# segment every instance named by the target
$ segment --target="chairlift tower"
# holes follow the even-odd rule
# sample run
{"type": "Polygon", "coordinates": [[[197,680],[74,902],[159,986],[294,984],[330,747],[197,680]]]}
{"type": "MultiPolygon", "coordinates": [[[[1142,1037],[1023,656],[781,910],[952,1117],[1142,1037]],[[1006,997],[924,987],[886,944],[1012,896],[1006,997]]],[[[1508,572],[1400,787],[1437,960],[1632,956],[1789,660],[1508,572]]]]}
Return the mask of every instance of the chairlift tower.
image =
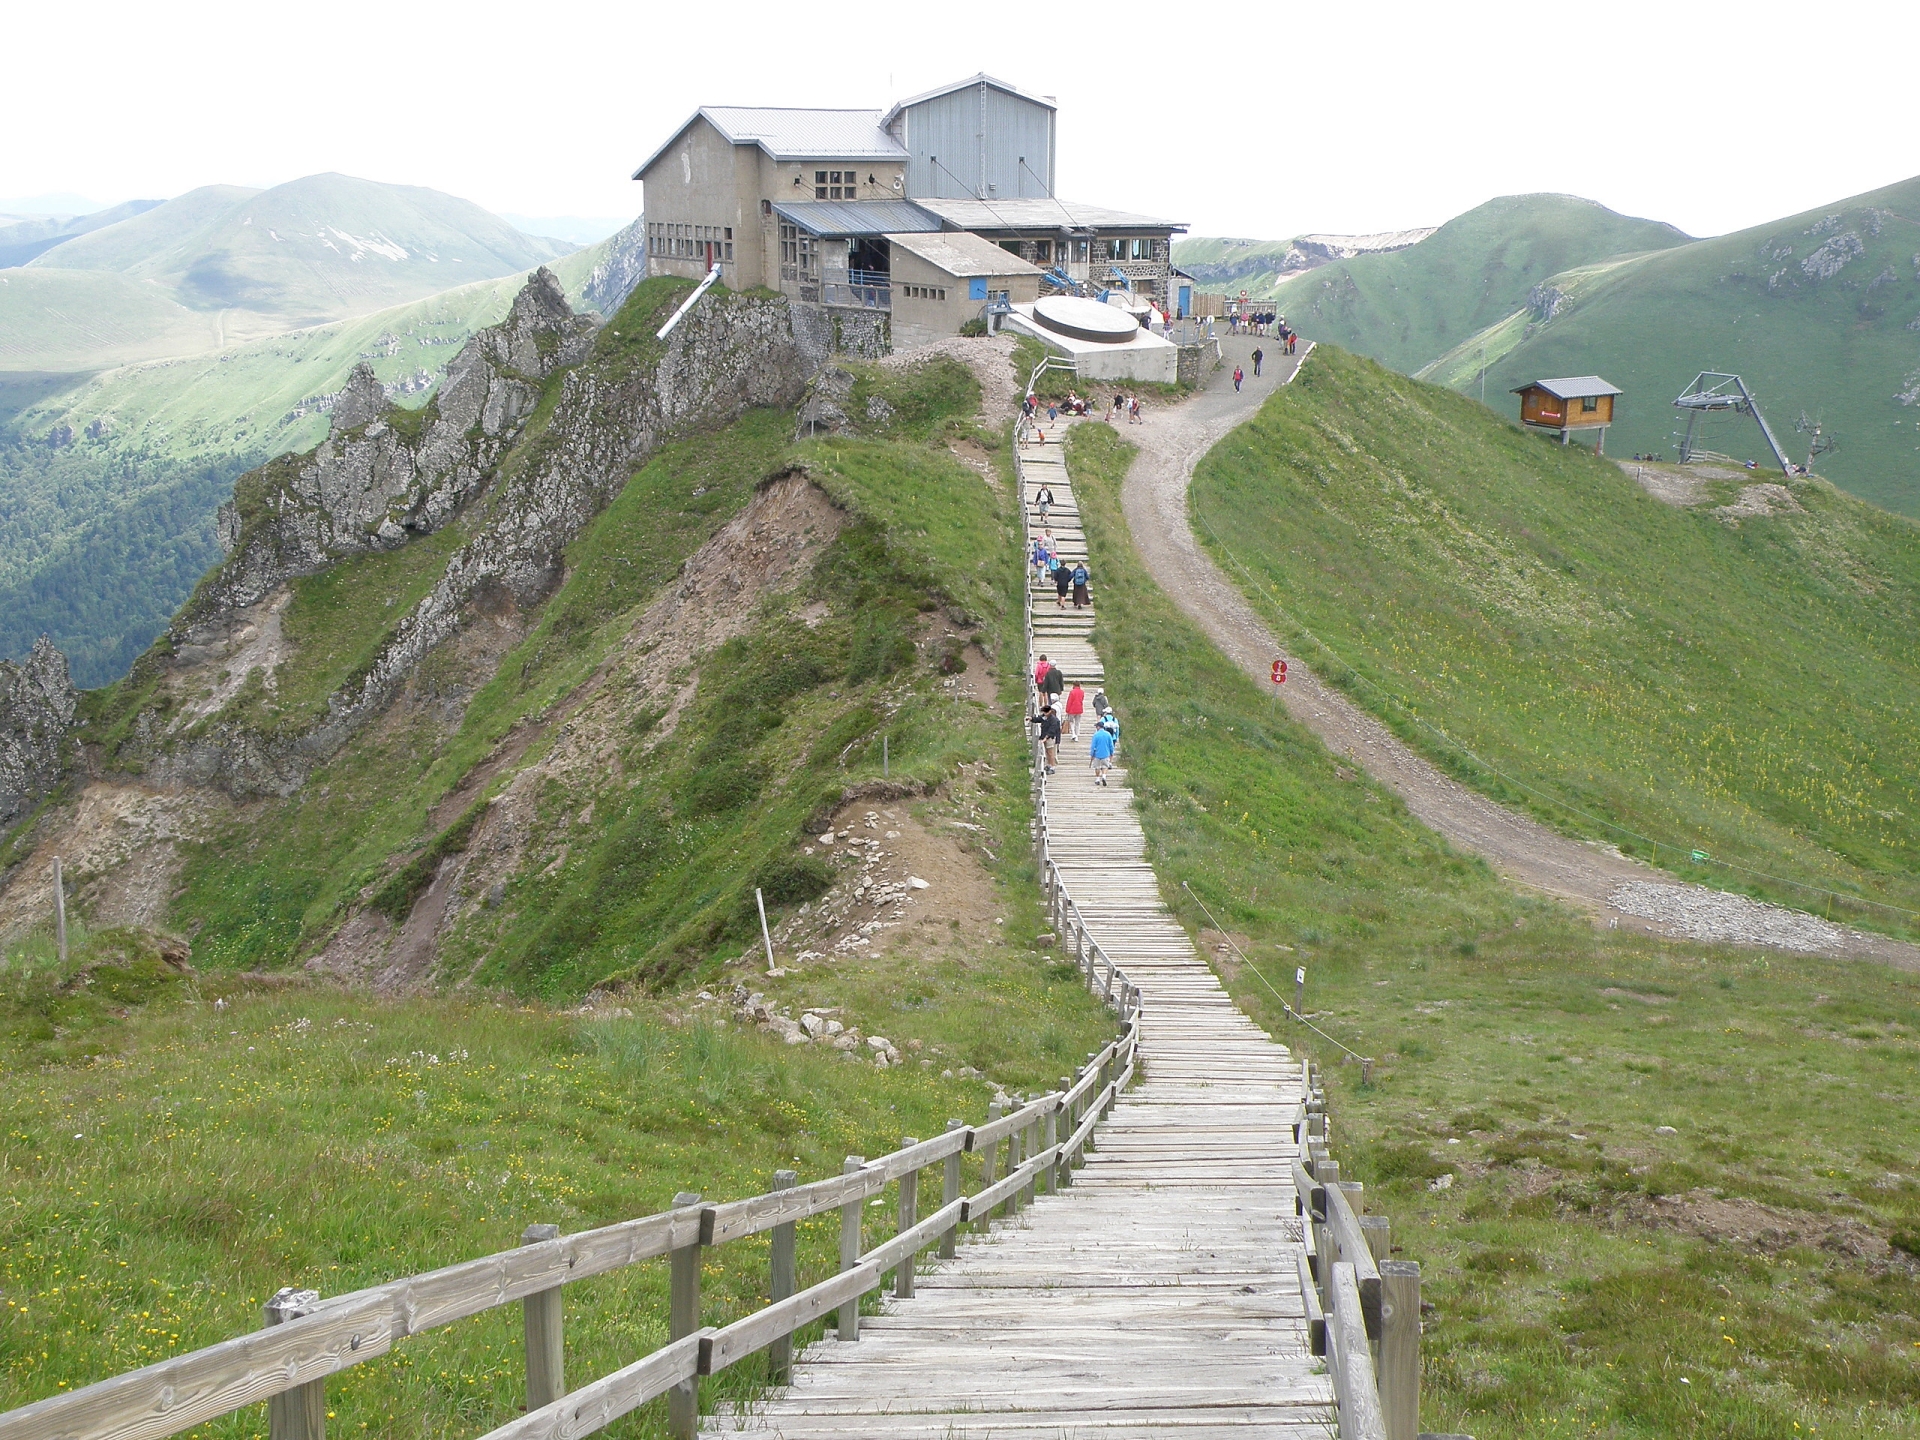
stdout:
{"type": "Polygon", "coordinates": [[[1820,418],[1809,419],[1804,409],[1794,427],[1796,433],[1808,435],[1808,457],[1805,468],[1808,473],[1812,472],[1815,459],[1821,455],[1831,453],[1838,448],[1838,437],[1824,431],[1823,422],[1820,418]]]}
{"type": "Polygon", "coordinates": [[[1797,470],[1786,457],[1740,375],[1720,372],[1701,372],[1674,401],[1674,405],[1687,413],[1687,428],[1680,445],[1680,464],[1691,463],[1694,457],[1694,442],[1697,422],[1703,413],[1745,413],[1753,417],[1783,474],[1792,478],[1797,470]]]}

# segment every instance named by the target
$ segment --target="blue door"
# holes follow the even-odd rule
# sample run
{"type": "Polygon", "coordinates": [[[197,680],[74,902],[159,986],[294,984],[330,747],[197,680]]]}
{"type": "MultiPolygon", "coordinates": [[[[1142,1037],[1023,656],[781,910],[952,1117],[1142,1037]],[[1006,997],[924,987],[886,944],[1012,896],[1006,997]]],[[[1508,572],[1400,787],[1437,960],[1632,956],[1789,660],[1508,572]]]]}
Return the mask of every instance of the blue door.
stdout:
{"type": "Polygon", "coordinates": [[[1181,285],[1178,291],[1178,318],[1184,318],[1188,316],[1192,307],[1192,285],[1181,285]]]}
{"type": "Polygon", "coordinates": [[[971,278],[969,284],[969,299],[976,301],[985,301],[987,297],[987,281],[985,277],[976,276],[971,278]]]}

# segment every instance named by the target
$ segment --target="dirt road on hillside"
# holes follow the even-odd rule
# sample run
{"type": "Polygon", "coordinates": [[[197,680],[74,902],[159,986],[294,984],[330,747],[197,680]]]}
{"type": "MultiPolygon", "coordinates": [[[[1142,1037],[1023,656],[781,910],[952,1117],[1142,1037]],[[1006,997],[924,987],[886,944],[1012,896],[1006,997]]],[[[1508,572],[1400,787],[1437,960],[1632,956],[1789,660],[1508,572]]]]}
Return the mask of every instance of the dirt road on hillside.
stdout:
{"type": "Polygon", "coordinates": [[[1308,361],[1307,353],[1268,362],[1260,380],[1252,378],[1250,353],[1256,342],[1271,355],[1276,342],[1224,337],[1225,363],[1199,395],[1181,405],[1153,408],[1142,425],[1124,432],[1141,450],[1124,483],[1123,505],[1135,543],[1154,579],[1227,656],[1265,686],[1273,659],[1289,658],[1289,678],[1280,696],[1294,718],[1402,798],[1413,815],[1459,848],[1480,855],[1510,881],[1560,898],[1592,913],[1598,922],[1677,938],[1768,947],[1840,958],[1869,958],[1920,971],[1920,947],[1838,926],[1813,916],[1684,882],[1620,854],[1609,846],[1570,839],[1455,782],[1402,743],[1389,730],[1291,656],[1196,541],[1189,523],[1188,486],[1194,467],[1204,454],[1308,361]],[[1230,376],[1236,361],[1248,372],[1243,391],[1235,393],[1230,376]]]}

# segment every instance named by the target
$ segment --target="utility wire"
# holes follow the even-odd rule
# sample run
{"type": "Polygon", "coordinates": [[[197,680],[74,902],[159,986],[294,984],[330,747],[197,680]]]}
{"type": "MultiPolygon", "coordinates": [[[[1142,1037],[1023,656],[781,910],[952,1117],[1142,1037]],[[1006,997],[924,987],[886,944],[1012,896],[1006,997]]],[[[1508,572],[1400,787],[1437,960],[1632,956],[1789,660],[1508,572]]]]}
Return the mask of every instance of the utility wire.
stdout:
{"type": "Polygon", "coordinates": [[[1345,1053],[1364,1063],[1367,1059],[1313,1024],[1287,1001],[1238,945],[1188,883],[1183,880],[1182,887],[1207,916],[1209,920],[1244,964],[1278,1000],[1286,1014],[1345,1053]]]}
{"type": "Polygon", "coordinates": [[[1504,772],[1424,718],[1349,662],[1304,624],[1273,596],[1274,586],[1270,580],[1264,584],[1237,558],[1195,503],[1193,511],[1218,548],[1287,623],[1411,721],[1483,769],[1544,802],[1621,835],[1645,842],[1657,851],[1661,846],[1727,869],[1859,905],[1871,906],[1905,916],[1920,918],[1918,911],[1784,877],[1704,854],[1695,847],[1659,841],[1584,810],[1504,772]]]}

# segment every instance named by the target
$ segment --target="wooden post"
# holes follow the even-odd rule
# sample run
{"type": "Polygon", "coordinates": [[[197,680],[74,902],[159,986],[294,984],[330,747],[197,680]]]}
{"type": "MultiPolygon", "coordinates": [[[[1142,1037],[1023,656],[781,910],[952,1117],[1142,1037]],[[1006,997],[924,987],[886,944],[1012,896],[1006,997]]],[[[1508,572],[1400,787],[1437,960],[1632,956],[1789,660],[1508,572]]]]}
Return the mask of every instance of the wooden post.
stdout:
{"type": "Polygon", "coordinates": [[[1388,1217],[1376,1215],[1361,1215],[1359,1218],[1363,1235],[1377,1265],[1391,1258],[1391,1223],[1388,1217]]]}
{"type": "MultiPolygon", "coordinates": [[[[1007,1138],[1006,1173],[1009,1177],[1013,1176],[1025,1159],[1023,1148],[1025,1137],[1024,1128],[1010,1133],[1007,1138]]],[[[1004,1213],[1007,1218],[1017,1217],[1021,1196],[1021,1190],[1017,1189],[1006,1199],[1004,1213]]],[[[1025,1103],[1023,1097],[1015,1095],[1012,1102],[1016,1110],[1025,1103]]]]}
{"type": "MultiPolygon", "coordinates": [[[[526,1297],[523,1303],[523,1329],[526,1361],[526,1407],[529,1412],[539,1409],[565,1396],[564,1366],[562,1286],[555,1286],[526,1297]]],[[[536,1224],[526,1227],[522,1237],[522,1244],[532,1244],[559,1238],[560,1226],[553,1224],[536,1224]]]]}
{"type": "Polygon", "coordinates": [[[769,972],[777,968],[765,911],[762,889],[756,886],[755,895],[769,972]]]}
{"type": "Polygon", "coordinates": [[[55,906],[55,923],[58,959],[63,966],[68,958],[68,946],[63,867],[61,859],[56,856],[53,860],[53,879],[55,906]]]}
{"type": "MultiPolygon", "coordinates": [[[[917,1224],[919,1170],[915,1169],[902,1174],[898,1181],[897,1233],[904,1233],[917,1224]]],[[[914,1293],[917,1256],[910,1254],[903,1257],[896,1269],[895,1290],[896,1298],[911,1298],[914,1293]]],[[[901,1148],[906,1149],[919,1143],[917,1137],[902,1137],[901,1148]]]]}
{"type": "MultiPolygon", "coordinates": [[[[269,1397],[269,1440],[324,1440],[326,1411],[325,1379],[318,1379],[269,1397]]],[[[320,1299],[317,1291],[284,1286],[265,1305],[265,1321],[268,1326],[278,1325],[310,1313],[320,1299]]]]}
{"type": "MultiPolygon", "coordinates": [[[[962,1157],[957,1151],[945,1158],[942,1191],[942,1204],[943,1208],[960,1198],[962,1180],[961,1169],[962,1157]]],[[[954,1258],[956,1251],[956,1237],[958,1229],[956,1224],[942,1235],[938,1251],[940,1258],[954,1258]]],[[[965,1127],[961,1119],[950,1119],[946,1127],[948,1132],[965,1127]]]]}
{"type": "MultiPolygon", "coordinates": [[[[669,1339],[679,1340],[698,1331],[700,1324],[700,1268],[701,1248],[697,1239],[670,1252],[669,1339]]],[[[668,1392],[669,1433],[673,1440],[696,1440],[698,1428],[698,1377],[676,1383],[668,1392]]],[[[698,1204],[702,1195],[692,1192],[679,1192],[672,1201],[675,1209],[698,1204]]]]}
{"type": "MultiPolygon", "coordinates": [[[[773,1227],[771,1235],[770,1301],[777,1302],[795,1293],[796,1281],[795,1223],[790,1221],[773,1227]]],[[[792,1376],[792,1337],[790,1331],[772,1341],[768,1350],[772,1384],[790,1385],[792,1376]]],[[[774,1171],[772,1188],[776,1192],[795,1188],[798,1174],[789,1168],[774,1171]]]]}
{"type": "MultiPolygon", "coordinates": [[[[994,1183],[996,1154],[999,1142],[993,1142],[988,1144],[983,1154],[982,1189],[988,1188],[994,1183]]],[[[1002,1103],[997,1100],[990,1102],[987,1113],[989,1122],[996,1120],[1004,1113],[1002,1103]]]]}
{"type": "Polygon", "coordinates": [[[1386,1424],[1386,1440],[1418,1440],[1418,1421],[1420,1378],[1420,1266],[1412,1262],[1385,1260],[1379,1263],[1382,1285],[1382,1327],[1377,1374],[1381,1404],[1386,1424]]]}
{"type": "MultiPolygon", "coordinates": [[[[841,1207],[841,1224],[839,1268],[842,1274],[858,1266],[861,1252],[862,1200],[857,1197],[841,1207]]],[[[840,1305],[836,1323],[836,1333],[838,1341],[847,1342],[858,1340],[859,1298],[855,1297],[840,1305]]],[[[865,1166],[864,1156],[847,1156],[843,1165],[843,1174],[853,1174],[865,1166]]]]}
{"type": "MultiPolygon", "coordinates": [[[[1048,1112],[1044,1120],[1044,1133],[1041,1140],[1041,1150],[1052,1149],[1057,1142],[1058,1129],[1057,1124],[1058,1110],[1048,1112]]],[[[1058,1159],[1046,1168],[1041,1177],[1041,1188],[1047,1193],[1052,1194],[1057,1192],[1058,1159]]]]}

